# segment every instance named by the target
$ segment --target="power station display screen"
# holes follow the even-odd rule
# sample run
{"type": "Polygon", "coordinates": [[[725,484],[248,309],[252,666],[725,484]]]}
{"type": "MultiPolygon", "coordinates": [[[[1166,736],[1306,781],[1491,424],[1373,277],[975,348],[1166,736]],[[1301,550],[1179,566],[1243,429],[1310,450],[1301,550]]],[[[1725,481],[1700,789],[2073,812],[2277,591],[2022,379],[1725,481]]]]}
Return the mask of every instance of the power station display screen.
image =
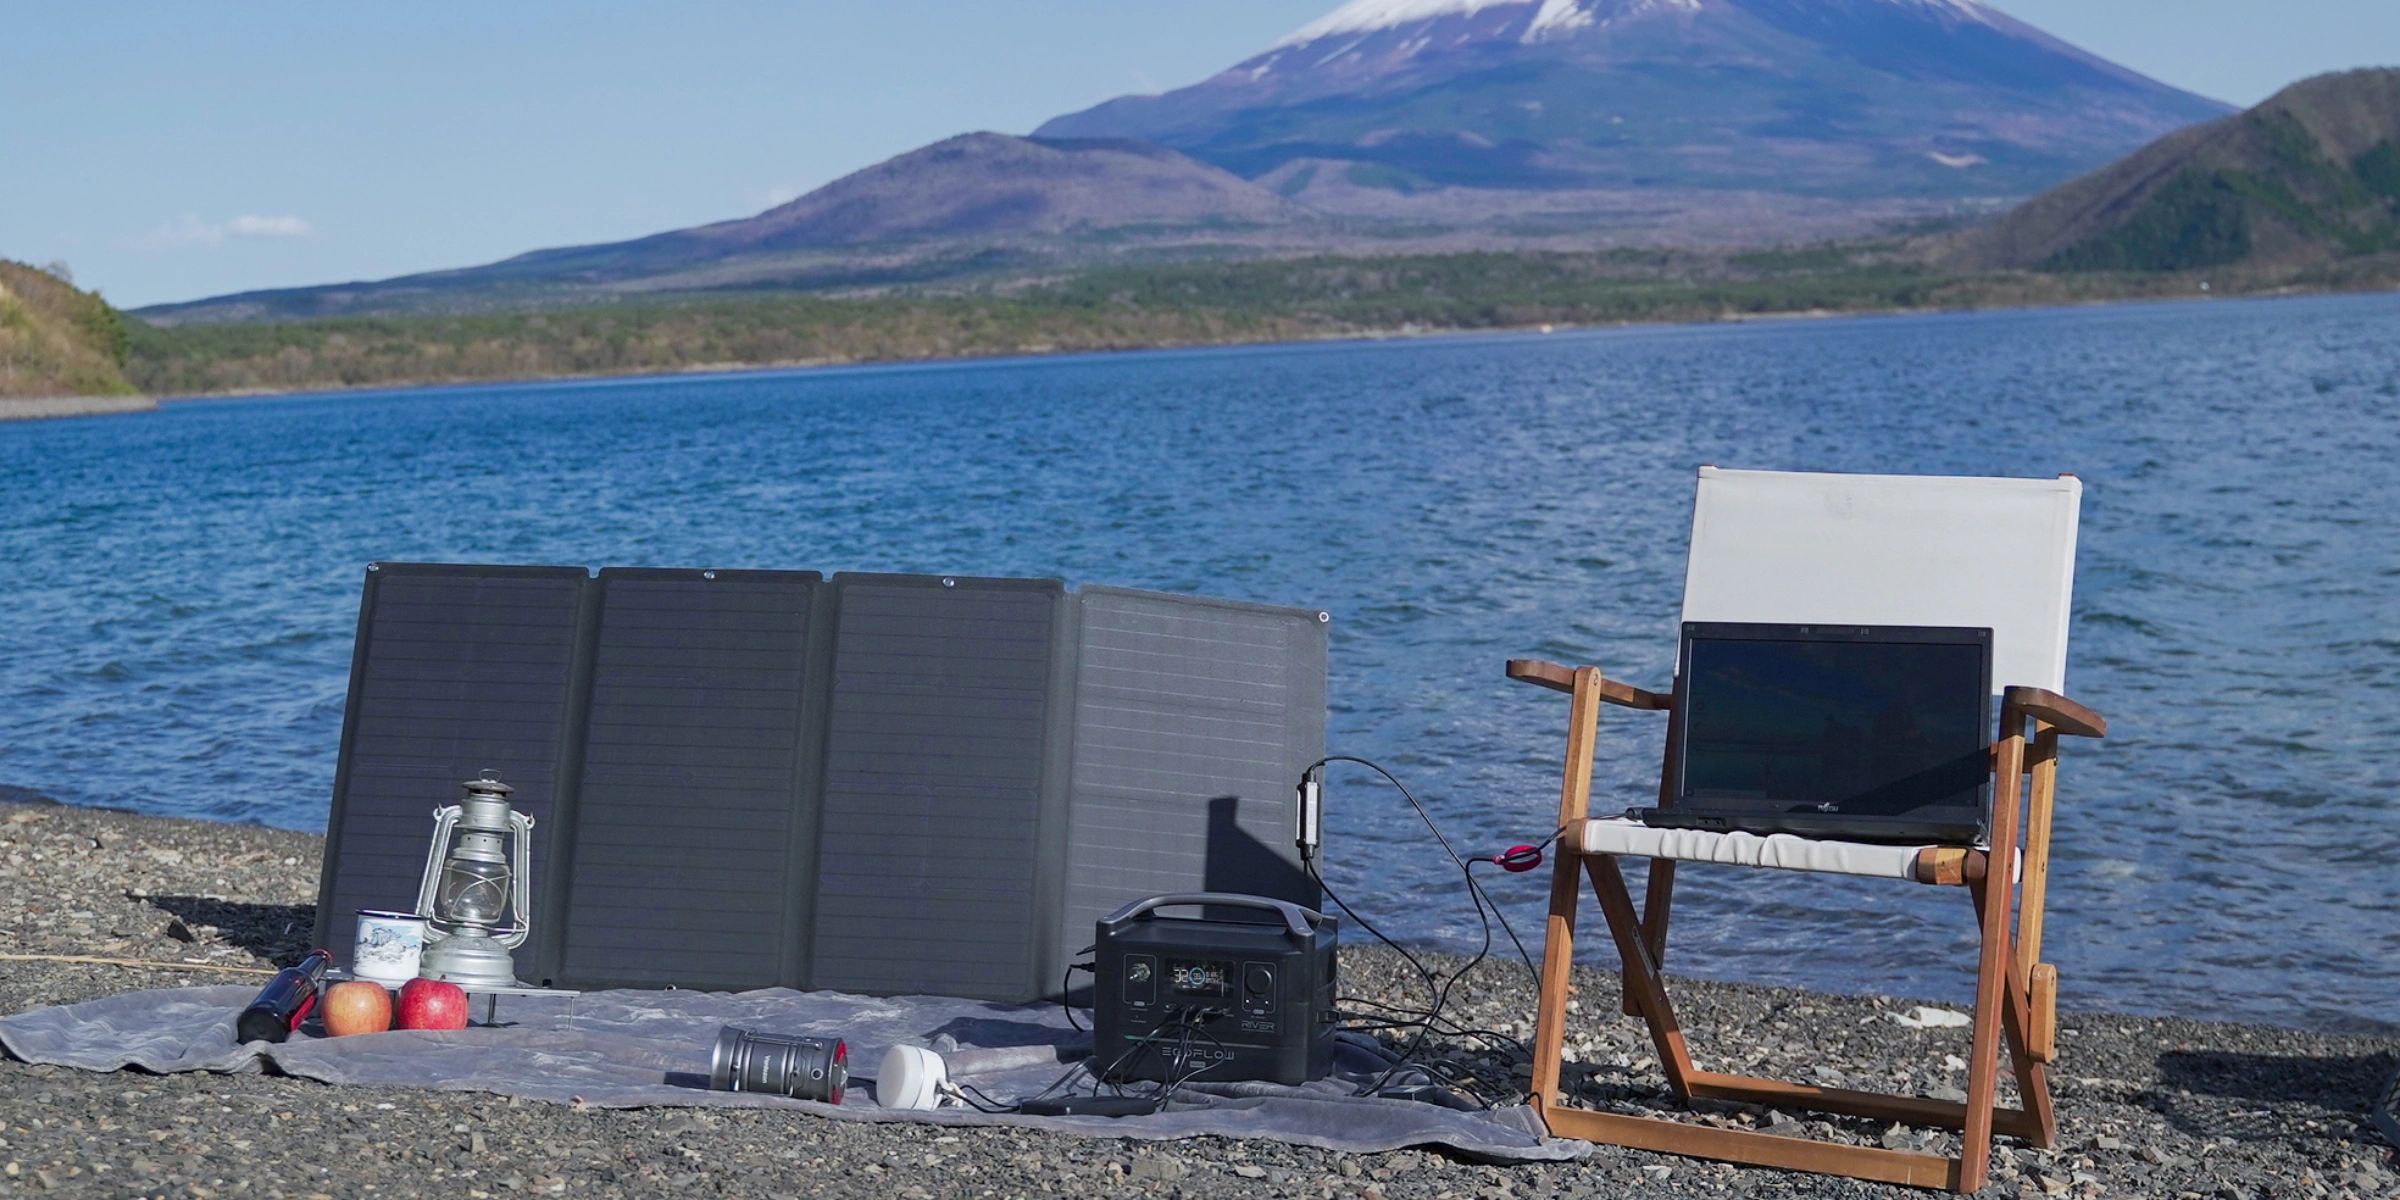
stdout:
{"type": "Polygon", "coordinates": [[[1231,992],[1227,963],[1216,961],[1169,959],[1167,963],[1167,980],[1170,990],[1180,995],[1215,997],[1225,997],[1231,992]]]}

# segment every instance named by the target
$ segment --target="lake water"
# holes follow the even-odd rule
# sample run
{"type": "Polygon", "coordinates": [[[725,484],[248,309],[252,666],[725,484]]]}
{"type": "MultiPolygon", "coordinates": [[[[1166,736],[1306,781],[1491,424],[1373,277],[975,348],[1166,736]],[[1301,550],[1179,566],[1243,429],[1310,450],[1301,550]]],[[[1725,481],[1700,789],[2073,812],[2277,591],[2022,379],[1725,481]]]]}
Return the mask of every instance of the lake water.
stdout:
{"type": "MultiPolygon", "coordinates": [[[[1330,609],[1333,749],[1382,760],[1428,800],[1454,840],[1485,853],[1545,834],[1555,805],[1564,698],[1502,680],[1509,655],[1592,662],[1637,684],[1668,682],[1695,466],[2083,477],[2086,489],[2068,690],[2110,718],[2110,739],[2066,744],[2047,944],[2066,1006],[2340,1027],[2400,1025],[2400,296],[2377,296],[1781,323],[413,391],[176,405],[156,415],[0,425],[0,780],[74,802],[320,830],[327,809],[363,564],[376,559],[882,570],[1060,577],[1330,609]]],[[[1960,891],[1693,868],[1681,877],[1671,967],[1694,974],[1965,998],[1973,928],[1960,891]],[[1935,958],[1960,968],[1929,981],[1914,968],[1935,958]]],[[[1436,851],[1402,801],[1357,775],[1338,775],[1329,796],[1330,878],[1371,917],[1426,944],[1471,948],[1474,923],[1436,851]]],[[[1596,807],[1642,801],[1656,776],[1659,720],[1613,709],[1605,717],[1596,807]]],[[[1522,935],[1539,934],[1539,874],[1500,883],[1522,935]]]]}

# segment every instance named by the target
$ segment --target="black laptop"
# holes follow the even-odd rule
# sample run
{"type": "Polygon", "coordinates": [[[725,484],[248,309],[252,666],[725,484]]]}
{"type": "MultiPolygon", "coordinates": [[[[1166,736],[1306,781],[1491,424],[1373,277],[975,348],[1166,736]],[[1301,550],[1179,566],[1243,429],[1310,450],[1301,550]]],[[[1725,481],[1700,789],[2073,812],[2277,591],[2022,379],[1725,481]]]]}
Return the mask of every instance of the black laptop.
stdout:
{"type": "Polygon", "coordinates": [[[1979,628],[1727,623],[1686,623],[1682,634],[1682,712],[1669,750],[1676,783],[1671,806],[1632,812],[1647,825],[1862,841],[1979,844],[1985,836],[1990,793],[1992,630],[1979,628]]]}

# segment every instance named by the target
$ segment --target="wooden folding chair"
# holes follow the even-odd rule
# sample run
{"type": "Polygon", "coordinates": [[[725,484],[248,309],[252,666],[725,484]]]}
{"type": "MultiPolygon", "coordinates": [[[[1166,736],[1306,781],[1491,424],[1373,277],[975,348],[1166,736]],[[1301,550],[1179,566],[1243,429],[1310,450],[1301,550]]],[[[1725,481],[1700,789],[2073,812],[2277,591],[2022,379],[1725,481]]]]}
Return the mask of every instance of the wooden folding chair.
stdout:
{"type": "MultiPolygon", "coordinates": [[[[2059,736],[2102,737],[2103,719],[2061,695],[2079,492],[2078,481],[1802,474],[1701,469],[1687,573],[1684,620],[1992,627],[1995,683],[2005,685],[1996,740],[1988,847],[1885,845],[1649,828],[1631,820],[1591,820],[1587,811],[1601,705],[1666,712],[1671,736],[1682,710],[1682,687],[1662,694],[1607,679],[1598,668],[1512,659],[1509,677],[1569,694],[1568,732],[1533,1059],[1532,1096],[1552,1134],[1684,1155],[1969,1192],[1983,1186],[1995,1131],[2047,1148],[2057,1136],[2044,1067],[2054,1056],[2056,970],[2038,960],[2059,736]],[[1713,1072],[1695,1068],[1660,976],[1677,862],[1696,861],[1902,879],[1965,888],[1979,918],[1981,939],[1966,1100],[1963,1104],[1713,1072]],[[1559,1086],[1578,901],[1587,880],[1599,901],[1622,966],[1625,1012],[1643,1018],[1675,1098],[1766,1104],[1962,1131],[1955,1158],[1567,1107],[1559,1086]],[[1628,855],[1651,858],[1644,905],[1638,913],[1615,860],[1628,855]],[[2002,1108],[1996,1100],[2003,1041],[2022,1107],[2002,1108]]],[[[1675,796],[1672,753],[1661,771],[1660,803],[1675,796]]]]}

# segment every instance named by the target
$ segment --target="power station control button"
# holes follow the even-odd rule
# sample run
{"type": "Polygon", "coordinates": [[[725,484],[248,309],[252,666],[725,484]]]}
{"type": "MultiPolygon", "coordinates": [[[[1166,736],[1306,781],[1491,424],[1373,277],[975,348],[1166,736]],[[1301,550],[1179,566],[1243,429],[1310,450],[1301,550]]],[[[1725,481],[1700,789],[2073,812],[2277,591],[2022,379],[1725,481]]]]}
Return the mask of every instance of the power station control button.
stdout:
{"type": "Polygon", "coordinates": [[[1261,964],[1252,964],[1247,969],[1244,982],[1246,993],[1252,996],[1268,996],[1274,991],[1274,976],[1271,968],[1261,964]]]}

